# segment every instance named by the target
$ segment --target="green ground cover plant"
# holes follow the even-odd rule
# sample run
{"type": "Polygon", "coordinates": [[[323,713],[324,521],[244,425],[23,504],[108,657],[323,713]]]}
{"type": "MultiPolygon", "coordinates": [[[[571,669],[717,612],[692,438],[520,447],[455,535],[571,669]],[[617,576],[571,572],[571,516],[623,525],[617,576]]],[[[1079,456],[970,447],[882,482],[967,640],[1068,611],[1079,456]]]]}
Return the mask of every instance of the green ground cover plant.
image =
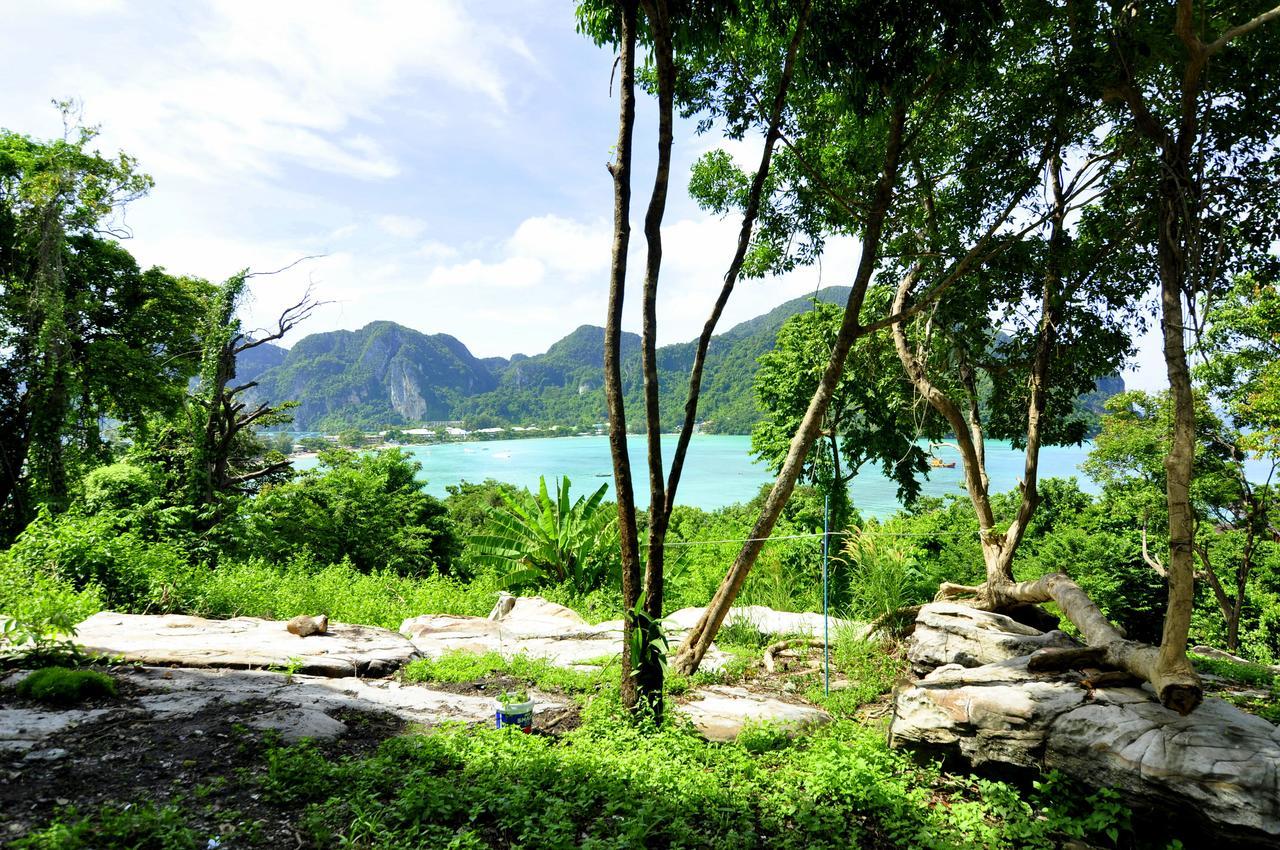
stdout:
{"type": "Polygon", "coordinates": [[[19,682],[15,689],[19,696],[41,702],[62,706],[71,706],[96,697],[109,697],[117,695],[117,685],[112,677],[99,671],[83,669],[74,669],[58,666],[51,666],[34,671],[19,682]]]}
{"type": "Polygon", "coordinates": [[[446,653],[435,659],[417,659],[404,668],[402,675],[406,681],[455,683],[466,682],[500,674],[525,681],[529,686],[543,690],[570,693],[590,693],[598,690],[614,677],[602,675],[602,671],[584,671],[559,667],[542,658],[532,658],[522,653],[509,660],[494,652],[478,654],[460,651],[446,653]]]}
{"type": "Polygon", "coordinates": [[[583,727],[558,738],[509,735],[485,728],[446,728],[429,735],[390,739],[370,758],[333,762],[306,745],[271,752],[262,791],[280,802],[301,807],[303,835],[319,846],[399,847],[788,848],[1052,848],[1067,829],[1107,842],[1111,829],[1119,839],[1126,826],[1122,811],[1088,822],[1068,811],[1062,795],[1033,795],[1026,800],[1012,787],[996,782],[948,782],[933,767],[922,767],[885,748],[882,733],[844,720],[791,743],[762,728],[733,745],[713,745],[676,726],[645,730],[621,719],[614,700],[600,699],[588,710],[583,727]]]}

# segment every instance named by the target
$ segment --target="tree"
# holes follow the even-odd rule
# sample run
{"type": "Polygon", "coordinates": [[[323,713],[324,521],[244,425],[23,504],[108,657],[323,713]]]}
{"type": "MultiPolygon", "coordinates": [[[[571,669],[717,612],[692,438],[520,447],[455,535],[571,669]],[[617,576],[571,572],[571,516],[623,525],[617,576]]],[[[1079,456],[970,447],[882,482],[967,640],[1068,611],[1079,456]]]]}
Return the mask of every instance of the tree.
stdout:
{"type": "MultiPolygon", "coordinates": [[[[676,668],[686,675],[696,670],[782,512],[817,437],[851,349],[858,339],[916,315],[965,275],[998,253],[1011,236],[1035,227],[1010,220],[1014,210],[1035,186],[1045,153],[1027,140],[1037,123],[1011,124],[997,99],[971,106],[982,76],[1019,65],[1025,30],[1001,24],[1000,10],[992,4],[979,2],[930,6],[890,3],[814,9],[812,66],[804,66],[777,173],[786,185],[762,220],[770,226],[758,238],[759,256],[770,269],[816,260],[825,238],[833,233],[857,236],[861,251],[843,316],[826,364],[761,513],[707,609],[687,635],[677,655],[676,668]],[[965,145],[981,154],[985,145],[999,156],[960,161],[960,170],[984,190],[973,193],[967,241],[953,246],[915,304],[891,315],[873,315],[864,310],[872,279],[881,271],[895,233],[917,231],[924,206],[918,186],[911,186],[917,160],[933,145],[965,145]],[[902,194],[915,197],[916,204],[897,205],[902,194]],[[1001,50],[1018,59],[994,60],[1001,50]]],[[[1016,96],[1024,87],[1007,84],[995,89],[1016,96]]]]}
{"type": "MultiPolygon", "coordinates": [[[[1190,499],[1194,517],[1195,539],[1192,547],[1200,564],[1195,577],[1207,583],[1224,621],[1227,648],[1234,653],[1240,649],[1240,626],[1245,608],[1248,584],[1267,546],[1271,508],[1271,479],[1280,458],[1270,458],[1265,482],[1251,482],[1245,466],[1247,436],[1218,418],[1199,393],[1196,416],[1197,434],[1190,499]]],[[[1115,396],[1107,405],[1109,411],[1085,469],[1104,485],[1110,501],[1117,504],[1127,502],[1141,528],[1145,563],[1164,579],[1168,572],[1161,558],[1152,553],[1148,541],[1149,528],[1166,523],[1162,496],[1167,487],[1165,461],[1168,455],[1173,425],[1173,405],[1169,393],[1155,395],[1135,390],[1115,396]]]]}
{"type": "Polygon", "coordinates": [[[190,403],[191,445],[187,475],[189,505],[195,509],[197,527],[208,530],[224,518],[223,502],[226,497],[253,491],[262,482],[286,473],[290,468],[289,460],[278,454],[267,454],[265,445],[255,437],[253,430],[289,422],[288,408],[293,405],[258,401],[252,404],[245,395],[257,386],[255,380],[235,385],[237,357],[250,349],[278,340],[311,315],[318,304],[308,295],[281,313],[273,329],[245,333],[235,313],[250,275],[247,270],[231,277],[215,292],[201,328],[201,355],[200,382],[190,403]]]}
{"type": "Polygon", "coordinates": [[[318,564],[334,564],[346,559],[359,571],[390,570],[403,575],[425,575],[434,571],[449,574],[462,547],[443,502],[423,492],[417,476],[422,466],[399,449],[365,453],[331,449],[321,452],[318,465],[289,481],[264,485],[255,497],[244,502],[238,510],[234,544],[246,554],[281,563],[306,548],[318,564]]]}
{"type": "Polygon", "coordinates": [[[777,19],[789,36],[778,38],[771,19],[746,15],[738,22],[733,5],[713,2],[677,5],[663,0],[623,0],[611,5],[584,3],[579,8],[580,26],[598,42],[619,45],[620,114],[616,159],[609,167],[614,189],[614,228],[604,360],[610,443],[617,492],[625,619],[621,693],[625,705],[661,717],[665,643],[659,624],[662,613],[664,545],[697,409],[706,354],[719,319],[742,269],[762,199],[809,8],[807,0],[795,11],[785,7],[777,19]],[[662,256],[661,232],[669,181],[676,89],[682,80],[676,57],[731,57],[726,44],[745,46],[758,57],[783,58],[777,75],[748,75],[753,86],[763,81],[777,91],[771,107],[757,113],[766,135],[760,164],[748,193],[738,243],[715,304],[700,336],[690,376],[684,421],[668,474],[664,474],[661,446],[661,412],[656,347],[657,324],[656,303],[662,256]],[[642,577],[621,371],[621,321],[630,238],[631,160],[635,119],[636,47],[640,37],[640,6],[653,58],[653,81],[658,103],[658,161],[644,225],[647,247],[642,301],[644,318],[641,348],[650,502],[647,548],[642,577]]]}
{"type": "MultiPolygon", "coordinates": [[[[923,430],[927,423],[916,420],[912,406],[912,388],[899,369],[895,354],[882,337],[866,337],[853,347],[824,417],[818,441],[809,454],[801,477],[830,496],[831,529],[847,529],[853,511],[848,487],[865,462],[878,461],[885,475],[898,483],[900,496],[909,503],[919,492],[918,476],[928,470],[928,454],[912,438],[938,435],[923,430]]],[[[789,319],[778,332],[776,348],[760,357],[754,391],[765,417],[752,431],[752,449],[777,474],[829,356],[844,311],[835,305],[816,302],[812,310],[789,319]]]]}
{"type": "Polygon", "coordinates": [[[502,489],[494,490],[504,504],[490,515],[484,532],[470,538],[471,551],[477,564],[504,570],[503,582],[508,587],[521,587],[552,583],[568,583],[576,592],[585,593],[600,587],[616,567],[617,531],[611,511],[603,501],[608,485],[602,485],[590,496],[570,502],[570,482],[567,476],[557,482],[554,498],[549,494],[545,479],[540,477],[538,494],[526,491],[519,496],[512,496],[502,489]]]}
{"type": "Polygon", "coordinates": [[[1194,598],[1194,516],[1191,499],[1196,428],[1194,395],[1185,342],[1197,299],[1223,287],[1255,261],[1264,262],[1276,237],[1275,195],[1279,187],[1266,167],[1280,114],[1280,38],[1273,23],[1280,18],[1280,9],[1256,3],[1240,4],[1178,0],[1171,4],[1126,7],[1073,21],[1079,40],[1091,39],[1098,54],[1103,100],[1117,106],[1115,121],[1134,171],[1144,173],[1154,189],[1148,195],[1145,245],[1152,247],[1159,280],[1164,353],[1173,401],[1174,425],[1166,467],[1169,600],[1153,684],[1164,694],[1164,684],[1182,682],[1190,703],[1199,685],[1185,652],[1194,598]]]}
{"type": "Polygon", "coordinates": [[[75,125],[70,105],[62,105],[68,128],[63,139],[44,143],[9,131],[0,131],[0,504],[7,536],[22,528],[38,504],[60,511],[69,503],[70,484],[81,467],[106,459],[98,422],[107,415],[138,429],[154,414],[171,414],[181,403],[183,388],[197,361],[190,316],[200,310],[209,288],[201,281],[171,276],[156,268],[144,272],[114,238],[129,235],[112,225],[114,212],[147,192],[153,183],[127,154],[107,157],[91,149],[97,130],[75,125]]]}

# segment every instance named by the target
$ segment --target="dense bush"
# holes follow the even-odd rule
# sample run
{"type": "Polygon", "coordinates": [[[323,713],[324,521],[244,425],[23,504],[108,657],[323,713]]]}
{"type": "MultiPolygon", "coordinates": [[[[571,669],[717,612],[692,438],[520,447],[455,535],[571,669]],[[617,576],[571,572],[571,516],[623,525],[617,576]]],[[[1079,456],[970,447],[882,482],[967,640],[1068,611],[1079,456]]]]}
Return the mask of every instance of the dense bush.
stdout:
{"type": "Polygon", "coordinates": [[[449,573],[460,550],[460,541],[441,501],[424,493],[416,476],[420,466],[399,449],[370,453],[331,450],[320,453],[320,465],[286,483],[264,488],[256,497],[246,500],[240,508],[233,549],[243,557],[255,557],[278,563],[287,562],[306,548],[320,565],[346,560],[361,573],[385,569],[403,575],[425,575],[432,572],[449,573]]]}
{"type": "Polygon", "coordinates": [[[5,573],[30,576],[32,582],[40,582],[39,575],[61,582],[77,591],[97,594],[102,605],[120,610],[166,612],[180,609],[198,570],[182,547],[169,542],[148,540],[135,531],[122,528],[122,517],[116,513],[85,514],[75,511],[57,516],[42,511],[2,557],[10,564],[5,573]]]}

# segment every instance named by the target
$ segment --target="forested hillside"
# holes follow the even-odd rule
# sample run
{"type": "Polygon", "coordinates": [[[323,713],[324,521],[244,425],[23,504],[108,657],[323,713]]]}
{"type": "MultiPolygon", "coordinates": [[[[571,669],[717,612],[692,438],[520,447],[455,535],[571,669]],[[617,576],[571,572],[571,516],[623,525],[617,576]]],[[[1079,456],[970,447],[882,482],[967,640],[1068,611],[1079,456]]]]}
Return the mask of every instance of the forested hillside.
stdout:
{"type": "MultiPolygon", "coordinates": [[[[427,335],[389,321],[379,321],[356,331],[337,331],[307,335],[288,351],[270,345],[252,349],[239,365],[239,378],[259,381],[258,396],[273,403],[297,400],[293,426],[300,430],[341,430],[348,427],[372,428],[413,425],[425,421],[455,419],[483,425],[523,423],[590,424],[606,420],[602,378],[603,328],[584,324],[540,354],[476,359],[462,342],[446,334],[427,335]]],[[[784,303],[715,337],[709,350],[700,403],[700,419],[709,433],[748,434],[761,416],[752,389],[759,356],[772,349],[783,322],[811,307],[814,299],[842,306],[849,288],[835,286],[784,303]]],[[[696,345],[693,341],[658,348],[664,430],[677,431],[696,345]]],[[[622,339],[623,377],[628,405],[638,410],[641,403],[640,336],[628,333],[622,339]]],[[[1081,404],[1097,414],[1106,398],[1124,390],[1123,380],[1115,375],[1099,382],[1097,392],[1081,397],[1081,404]]]]}
{"type": "MultiPolygon", "coordinates": [[[[505,422],[592,423],[605,420],[602,380],[603,328],[584,324],[539,355],[476,359],[461,341],[446,334],[427,335],[385,320],[354,331],[338,331],[308,335],[282,355],[279,349],[254,349],[254,360],[240,365],[241,378],[259,381],[258,396],[272,402],[299,400],[294,425],[301,430],[412,425],[422,421],[456,419],[505,422]]],[[[793,299],[716,337],[709,352],[702,409],[711,429],[725,433],[747,433],[758,417],[751,391],[758,355],[772,348],[778,328],[788,318],[807,309],[813,297],[793,299]]],[[[663,381],[664,427],[675,430],[694,350],[693,342],[662,347],[658,352],[663,381]]],[[[622,345],[629,403],[640,404],[640,337],[626,333],[622,345]]],[[[847,287],[829,287],[815,294],[819,300],[841,304],[848,295],[847,287]]]]}

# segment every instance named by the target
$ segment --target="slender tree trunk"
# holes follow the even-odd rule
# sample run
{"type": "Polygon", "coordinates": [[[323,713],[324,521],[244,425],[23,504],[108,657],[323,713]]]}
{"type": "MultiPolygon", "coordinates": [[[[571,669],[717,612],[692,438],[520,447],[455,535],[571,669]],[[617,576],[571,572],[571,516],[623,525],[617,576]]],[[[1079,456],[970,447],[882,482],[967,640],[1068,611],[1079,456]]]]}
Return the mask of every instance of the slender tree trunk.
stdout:
{"type": "MultiPolygon", "coordinates": [[[[644,225],[647,249],[643,297],[642,358],[650,500],[650,516],[643,588],[644,610],[647,615],[645,640],[648,645],[659,639],[656,623],[661,620],[663,601],[664,549],[668,518],[661,440],[660,388],[656,352],[657,326],[656,304],[663,250],[661,231],[668,191],[672,150],[675,74],[671,26],[666,0],[647,0],[643,4],[652,39],[657,74],[658,132],[657,168],[644,225]]],[[[655,719],[660,719],[662,710],[663,668],[657,653],[647,652],[638,664],[633,657],[638,703],[643,704],[655,719]]],[[[628,611],[636,605],[636,599],[623,599],[628,611]]]]}
{"type": "Polygon", "coordinates": [[[775,147],[781,135],[781,126],[787,97],[793,78],[795,62],[804,36],[810,6],[807,1],[801,9],[783,65],[778,88],[771,108],[760,162],[750,186],[735,251],[725,275],[721,290],[699,337],[691,370],[684,416],[667,481],[665,514],[668,520],[674,508],[675,498],[690,440],[696,423],[701,384],[710,343],[721,316],[741,272],[761,205],[775,147]]]}
{"type": "Polygon", "coordinates": [[[1189,495],[1193,472],[1195,437],[1194,399],[1185,346],[1185,319],[1183,299],[1188,286],[1185,250],[1190,216],[1194,216],[1198,201],[1190,172],[1191,151],[1198,132],[1196,114],[1200,71],[1192,75],[1189,68],[1184,87],[1183,120],[1176,140],[1168,137],[1163,152],[1163,174],[1158,184],[1159,226],[1157,253],[1160,280],[1164,354],[1173,402],[1173,435],[1165,465],[1170,548],[1167,562],[1168,596],[1156,678],[1151,681],[1161,693],[1163,683],[1172,688],[1183,688],[1197,682],[1196,704],[1199,700],[1198,680],[1186,653],[1194,598],[1194,546],[1195,523],[1189,495]]]}
{"type": "MultiPolygon", "coordinates": [[[[606,323],[604,361],[606,402],[609,416],[609,438],[617,501],[624,604],[629,608],[638,600],[641,588],[640,564],[633,485],[626,439],[627,433],[621,371],[620,340],[630,228],[629,220],[632,143],[635,119],[635,67],[637,0],[621,0],[621,51],[619,61],[620,115],[615,161],[608,167],[614,183],[614,230],[610,274],[608,314],[606,323]]],[[[624,635],[621,668],[621,697],[625,707],[634,708],[638,699],[630,648],[634,623],[629,616],[624,621],[624,635]]]]}
{"type": "Polygon", "coordinates": [[[818,435],[832,396],[841,376],[848,353],[860,334],[859,318],[866,291],[878,261],[880,239],[898,177],[906,112],[905,106],[900,104],[892,112],[882,172],[862,235],[862,252],[859,265],[829,361],[800,426],[793,438],[785,461],[750,534],[704,613],[687,635],[677,654],[674,669],[687,676],[696,670],[738,594],[792,492],[803,469],[805,459],[818,435]]]}

